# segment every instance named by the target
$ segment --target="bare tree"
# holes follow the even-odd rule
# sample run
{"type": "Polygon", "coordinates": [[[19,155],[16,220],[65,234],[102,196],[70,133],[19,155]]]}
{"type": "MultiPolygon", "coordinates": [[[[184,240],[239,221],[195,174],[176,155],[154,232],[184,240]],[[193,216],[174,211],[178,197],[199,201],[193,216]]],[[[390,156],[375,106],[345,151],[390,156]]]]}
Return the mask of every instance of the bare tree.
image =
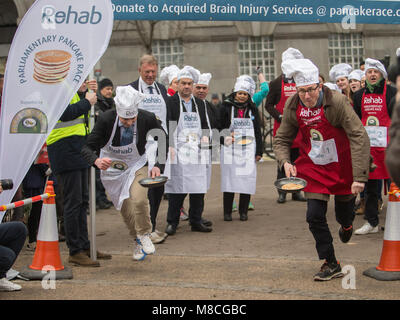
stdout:
{"type": "Polygon", "coordinates": [[[154,33],[155,28],[156,24],[160,21],[148,20],[136,20],[135,22],[136,28],[142,43],[146,49],[146,53],[151,54],[152,54],[152,44],[154,33]]]}

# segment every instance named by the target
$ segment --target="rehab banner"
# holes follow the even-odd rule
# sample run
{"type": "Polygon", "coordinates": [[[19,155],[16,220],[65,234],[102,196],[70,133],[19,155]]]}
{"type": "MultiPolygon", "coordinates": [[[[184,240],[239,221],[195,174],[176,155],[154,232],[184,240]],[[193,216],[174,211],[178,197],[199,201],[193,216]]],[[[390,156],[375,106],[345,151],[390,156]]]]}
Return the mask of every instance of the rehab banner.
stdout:
{"type": "MultiPolygon", "coordinates": [[[[107,48],[113,28],[113,13],[111,0],[71,0],[65,1],[37,0],[30,8],[23,18],[17,30],[10,48],[5,74],[1,112],[0,147],[0,179],[13,179],[14,189],[0,194],[0,205],[9,204],[11,200],[48,136],[76,92],[107,48]]],[[[1,222],[4,212],[0,212],[1,222]]]]}
{"type": "Polygon", "coordinates": [[[353,0],[324,0],[320,1],[298,0],[254,0],[250,1],[238,0],[227,1],[223,0],[146,0],[112,0],[115,20],[194,20],[217,21],[263,21],[286,22],[329,23],[341,23],[349,20],[354,23],[365,24],[398,24],[400,20],[400,1],[387,1],[383,0],[377,1],[353,0]]]}

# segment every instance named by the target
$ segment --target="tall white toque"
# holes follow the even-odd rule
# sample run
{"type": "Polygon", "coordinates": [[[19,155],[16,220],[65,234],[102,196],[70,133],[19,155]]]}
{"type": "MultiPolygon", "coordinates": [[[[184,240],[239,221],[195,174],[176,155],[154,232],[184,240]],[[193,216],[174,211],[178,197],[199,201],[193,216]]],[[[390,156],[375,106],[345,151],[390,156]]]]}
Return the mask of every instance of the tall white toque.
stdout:
{"type": "Polygon", "coordinates": [[[168,85],[169,85],[172,83],[173,79],[177,78],[178,74],[180,70],[176,65],[171,65],[162,69],[161,73],[160,74],[160,80],[163,84],[168,85]]]}
{"type": "Polygon", "coordinates": [[[387,77],[387,73],[385,68],[383,64],[379,61],[374,59],[368,58],[365,61],[365,71],[366,73],[368,69],[374,69],[379,71],[386,80],[387,77]]]}
{"type": "Polygon", "coordinates": [[[247,92],[251,97],[253,96],[255,92],[256,86],[255,82],[251,76],[247,75],[240,75],[236,80],[236,82],[234,86],[234,92],[243,91],[247,92]]]}
{"type": "Polygon", "coordinates": [[[208,86],[210,81],[212,77],[212,74],[210,73],[202,73],[204,74],[200,74],[197,84],[204,85],[208,86]]]}
{"type": "Polygon", "coordinates": [[[116,95],[114,99],[116,106],[117,115],[123,118],[129,119],[138,116],[138,107],[139,103],[143,101],[146,96],[129,85],[130,86],[118,86],[116,89],[116,95]]]}
{"type": "Polygon", "coordinates": [[[200,75],[200,71],[191,66],[184,66],[179,72],[177,76],[178,81],[183,78],[192,79],[193,81],[193,83],[197,83],[200,75]]]}
{"type": "Polygon", "coordinates": [[[329,75],[331,81],[335,82],[340,78],[344,77],[348,78],[348,77],[351,72],[353,68],[348,64],[342,63],[334,65],[331,69],[330,68],[329,75]]]}
{"type": "Polygon", "coordinates": [[[304,86],[319,83],[319,72],[318,68],[314,65],[312,61],[308,59],[290,59],[292,60],[287,60],[282,63],[282,70],[285,75],[289,78],[293,78],[297,86],[304,86]]]}

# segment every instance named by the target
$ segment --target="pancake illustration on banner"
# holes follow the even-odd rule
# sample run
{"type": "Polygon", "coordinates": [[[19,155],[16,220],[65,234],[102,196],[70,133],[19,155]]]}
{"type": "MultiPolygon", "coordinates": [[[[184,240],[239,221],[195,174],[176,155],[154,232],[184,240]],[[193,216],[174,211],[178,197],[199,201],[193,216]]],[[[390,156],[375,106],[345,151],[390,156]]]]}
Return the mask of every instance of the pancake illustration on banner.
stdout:
{"type": "Polygon", "coordinates": [[[321,133],[318,130],[312,129],[311,128],[310,133],[312,140],[317,141],[323,141],[323,137],[321,133]]]}
{"type": "Polygon", "coordinates": [[[36,52],[34,60],[34,71],[33,78],[37,81],[41,83],[48,84],[53,84],[61,82],[66,78],[68,74],[70,69],[71,59],[71,54],[65,51],[61,50],[45,50],[45,51],[36,52]]]}
{"type": "Polygon", "coordinates": [[[112,161],[111,166],[111,168],[116,169],[122,171],[123,171],[127,170],[128,166],[127,164],[121,161],[112,161]]]}
{"type": "Polygon", "coordinates": [[[369,116],[367,119],[366,124],[368,126],[379,126],[379,121],[377,117],[373,116],[369,116]]]}
{"type": "Polygon", "coordinates": [[[27,108],[20,111],[14,116],[10,126],[10,133],[31,134],[43,134],[47,133],[48,129],[48,121],[46,116],[41,110],[34,108],[27,108]]]}

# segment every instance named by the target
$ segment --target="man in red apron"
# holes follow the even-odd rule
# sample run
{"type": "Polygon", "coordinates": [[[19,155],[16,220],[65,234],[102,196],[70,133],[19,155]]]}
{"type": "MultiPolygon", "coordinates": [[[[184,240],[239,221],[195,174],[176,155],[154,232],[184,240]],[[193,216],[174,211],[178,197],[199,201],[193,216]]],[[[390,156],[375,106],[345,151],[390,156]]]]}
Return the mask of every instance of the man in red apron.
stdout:
{"type": "Polygon", "coordinates": [[[322,281],[343,276],[340,265],[335,256],[332,237],[326,219],[327,205],[330,195],[334,195],[336,220],[341,226],[339,230],[339,236],[342,242],[348,242],[352,234],[352,224],[354,217],[354,209],[355,195],[363,190],[365,183],[368,179],[369,167],[369,140],[362,123],[352,109],[346,97],[319,84],[318,69],[309,59],[288,60],[282,64],[282,69],[287,76],[293,77],[297,88],[297,93],[288,100],[285,107],[281,124],[274,141],[274,151],[280,166],[285,170],[286,176],[299,176],[307,181],[307,185],[304,190],[307,201],[307,221],[311,232],[315,239],[317,252],[320,259],[326,259],[320,270],[314,277],[315,280],[322,281]],[[290,146],[300,130],[302,137],[300,148],[300,155],[294,165],[290,160],[290,146]]]}
{"type": "MultiPolygon", "coordinates": [[[[274,119],[273,136],[275,137],[277,131],[280,125],[285,104],[288,98],[289,98],[296,93],[296,85],[293,79],[288,78],[283,74],[270,82],[270,90],[266,100],[265,107],[267,111],[274,119]]],[[[282,53],[282,62],[291,59],[303,59],[303,54],[298,50],[293,48],[289,48],[282,53]]],[[[299,155],[299,146],[298,144],[301,139],[300,134],[292,144],[291,151],[291,161],[294,162],[299,155]]],[[[300,192],[291,194],[294,201],[305,201],[305,199],[300,192]]],[[[278,192],[278,203],[282,203],[286,202],[286,193],[278,192]]],[[[284,172],[278,165],[277,174],[277,180],[286,177],[284,172]]]]}
{"type": "Polygon", "coordinates": [[[380,61],[368,58],[365,62],[366,78],[366,85],[364,89],[357,92],[354,97],[354,109],[359,116],[369,136],[371,148],[371,154],[374,163],[377,167],[374,171],[370,173],[366,187],[365,210],[365,215],[367,222],[360,228],[355,231],[355,234],[360,235],[379,232],[378,203],[381,193],[381,180],[390,178],[384,162],[385,160],[385,151],[389,141],[388,131],[391,121],[392,109],[388,107],[390,102],[396,93],[396,89],[386,84],[386,80],[387,74],[384,66],[380,61]]]}

